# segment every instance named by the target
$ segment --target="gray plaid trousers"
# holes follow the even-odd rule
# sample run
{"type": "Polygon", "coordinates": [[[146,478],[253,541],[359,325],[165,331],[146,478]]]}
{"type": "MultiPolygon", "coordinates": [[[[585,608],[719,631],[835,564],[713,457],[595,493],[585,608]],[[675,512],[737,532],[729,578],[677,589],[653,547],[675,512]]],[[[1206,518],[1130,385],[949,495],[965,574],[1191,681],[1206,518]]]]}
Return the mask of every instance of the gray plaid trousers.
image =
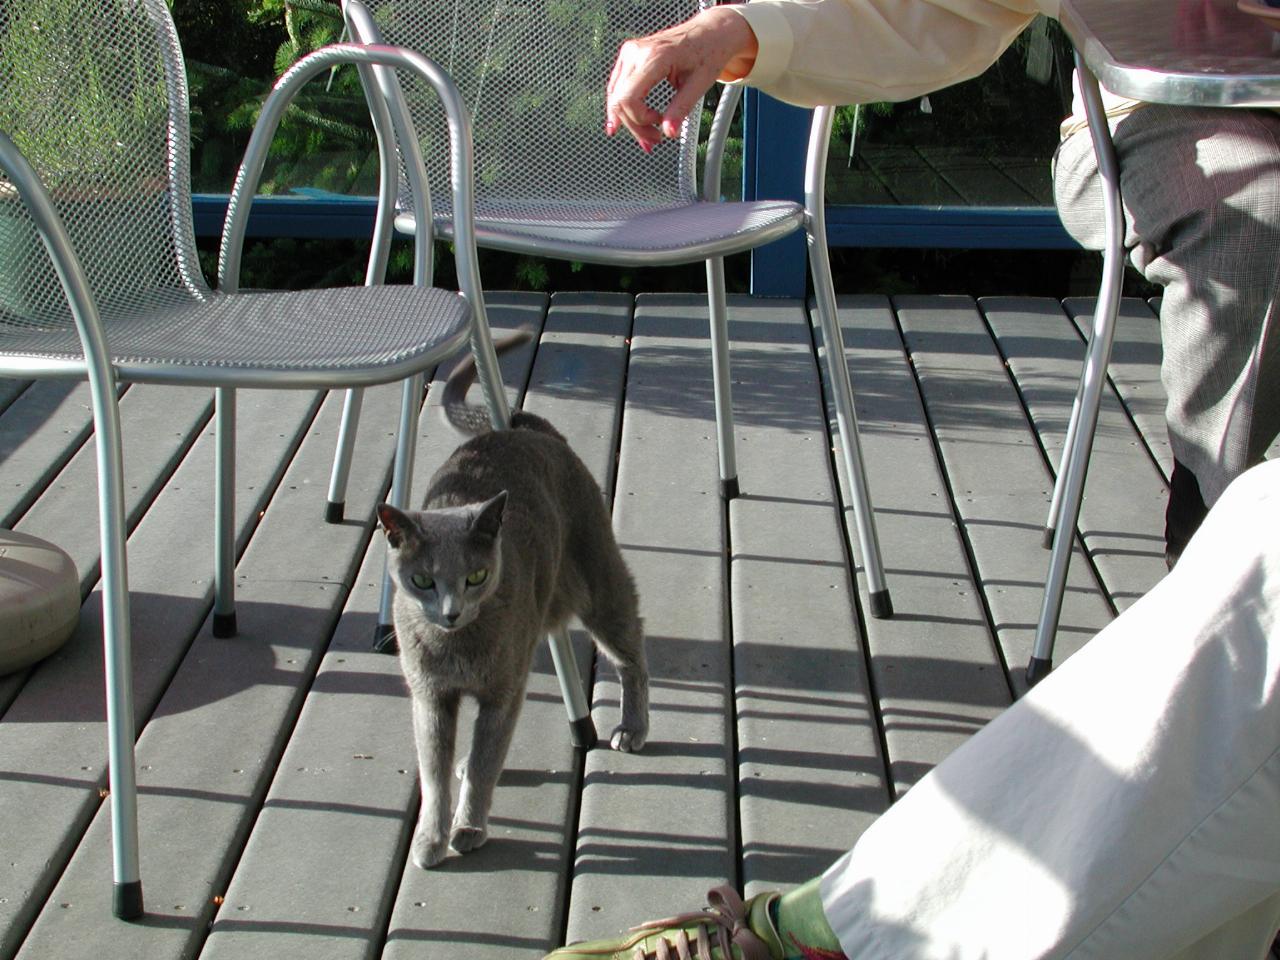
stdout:
{"type": "MultiPolygon", "coordinates": [[[[1211,506],[1230,481],[1264,456],[1280,429],[1280,337],[1275,316],[1280,285],[1280,115],[1269,111],[1178,107],[1148,104],[1113,123],[1113,136],[1121,169],[1121,190],[1126,222],[1125,244],[1132,264],[1147,280],[1161,286],[1162,381],[1168,397],[1167,418],[1173,456],[1195,474],[1206,504],[1211,506]]],[[[1056,201],[1064,226],[1083,246],[1099,250],[1103,244],[1101,184],[1087,129],[1069,136],[1059,147],[1054,174],[1056,201]]]]}

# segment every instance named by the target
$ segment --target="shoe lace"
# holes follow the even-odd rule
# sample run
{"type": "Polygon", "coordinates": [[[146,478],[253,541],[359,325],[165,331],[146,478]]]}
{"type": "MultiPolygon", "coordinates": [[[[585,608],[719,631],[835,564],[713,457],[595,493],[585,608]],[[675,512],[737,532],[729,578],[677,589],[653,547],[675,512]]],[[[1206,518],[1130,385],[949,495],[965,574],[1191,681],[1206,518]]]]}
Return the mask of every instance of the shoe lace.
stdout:
{"type": "Polygon", "coordinates": [[[701,910],[645,923],[633,928],[633,932],[656,931],[674,927],[679,928],[659,937],[651,951],[639,944],[635,950],[632,960],[732,960],[732,947],[737,946],[741,960],[773,960],[767,946],[747,925],[747,911],[744,902],[731,886],[718,886],[708,893],[708,907],[701,910]],[[712,955],[713,946],[720,948],[719,959],[712,955]],[[689,938],[689,927],[694,929],[694,941],[689,938]]]}

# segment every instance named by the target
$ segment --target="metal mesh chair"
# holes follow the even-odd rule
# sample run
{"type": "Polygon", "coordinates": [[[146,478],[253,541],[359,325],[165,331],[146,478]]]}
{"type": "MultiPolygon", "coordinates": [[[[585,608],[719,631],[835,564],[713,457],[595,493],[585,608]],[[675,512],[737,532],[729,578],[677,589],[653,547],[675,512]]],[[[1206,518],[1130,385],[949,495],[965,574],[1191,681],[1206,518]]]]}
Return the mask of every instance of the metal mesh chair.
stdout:
{"type": "MultiPolygon", "coordinates": [[[[472,344],[494,421],[504,425],[508,417],[475,269],[469,120],[456,88],[434,64],[416,53],[348,44],[327,48],[304,59],[280,80],[262,110],[233,191],[219,264],[219,289],[211,291],[200,273],[191,221],[188,109],[184,64],[165,0],[116,0],[92,5],[59,0],[1,0],[0,5],[0,374],[90,380],[98,461],[115,913],[131,919],[143,911],[138,861],[133,713],[120,432],[115,383],[122,380],[214,386],[216,391],[216,543],[213,630],[220,637],[234,632],[232,497],[235,387],[330,388],[406,380],[392,499],[403,505],[411,474],[414,429],[425,369],[472,344]],[[461,294],[428,287],[428,251],[419,243],[416,284],[242,295],[235,288],[248,209],[272,135],[288,102],[308,79],[339,62],[409,70],[446,105],[452,182],[461,294]]],[[[386,198],[395,190],[394,144],[381,143],[386,198]]],[[[369,275],[380,275],[386,244],[374,248],[369,275]]],[[[425,184],[411,176],[416,208],[424,211],[425,184]]]]}
{"type": "MultiPolygon", "coordinates": [[[[456,79],[474,115],[477,169],[476,231],[480,246],[585,262],[630,266],[664,266],[706,260],[721,489],[728,499],[739,493],[734,447],[723,257],[771,242],[803,227],[808,233],[817,307],[823,333],[860,547],[868,579],[871,613],[886,618],[892,611],[873,521],[827,256],[823,206],[823,176],[832,111],[816,110],[811,134],[806,205],[782,200],[719,203],[721,161],[729,126],[741,96],[740,87],[724,87],[708,139],[701,191],[696,178],[700,108],[692,111],[679,138],[662,144],[648,157],[625,137],[607,138],[602,131],[605,84],[621,41],[685,20],[711,0],[585,0],[557,5],[523,0],[458,0],[432,4],[419,0],[344,0],[343,9],[353,38],[368,43],[389,42],[433,56],[456,79]]],[[[393,113],[403,111],[422,145],[439,141],[442,127],[439,110],[412,77],[381,83],[379,91],[393,113]]],[[[437,202],[427,220],[406,208],[404,168],[395,226],[403,232],[453,237],[457,231],[447,199],[437,202]]],[[[330,520],[340,519],[358,399],[353,397],[328,496],[330,520]]]]}

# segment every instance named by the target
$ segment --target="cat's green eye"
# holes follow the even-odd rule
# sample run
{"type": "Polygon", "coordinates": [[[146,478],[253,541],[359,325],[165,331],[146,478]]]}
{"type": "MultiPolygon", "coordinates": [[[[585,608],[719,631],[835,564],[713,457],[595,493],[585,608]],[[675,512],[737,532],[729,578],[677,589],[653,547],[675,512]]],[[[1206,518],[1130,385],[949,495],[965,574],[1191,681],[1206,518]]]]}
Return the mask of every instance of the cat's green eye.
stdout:
{"type": "Polygon", "coordinates": [[[484,583],[488,577],[488,573],[487,569],[482,568],[468,575],[466,579],[467,585],[473,587],[478,586],[484,583]]]}
{"type": "Polygon", "coordinates": [[[434,586],[434,581],[431,577],[421,573],[416,573],[411,576],[411,580],[414,586],[422,590],[431,590],[434,586]]]}

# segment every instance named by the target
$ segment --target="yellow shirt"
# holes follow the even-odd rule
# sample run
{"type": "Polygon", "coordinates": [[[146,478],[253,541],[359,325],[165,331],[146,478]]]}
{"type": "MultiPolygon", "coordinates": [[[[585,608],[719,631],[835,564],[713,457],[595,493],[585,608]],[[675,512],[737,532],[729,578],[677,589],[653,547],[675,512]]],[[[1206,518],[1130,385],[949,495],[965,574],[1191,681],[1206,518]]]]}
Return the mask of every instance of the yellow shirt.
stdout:
{"type": "MultiPolygon", "coordinates": [[[[745,18],[755,33],[760,47],[752,71],[742,81],[787,102],[803,106],[907,100],[971,78],[986,70],[1038,13],[1057,18],[1058,0],[756,0],[727,7],[745,18]]],[[[1103,93],[1108,115],[1119,116],[1131,109],[1137,102],[1103,93]]],[[[1084,126],[1077,92],[1074,115],[1061,125],[1064,136],[1084,126]]]]}

